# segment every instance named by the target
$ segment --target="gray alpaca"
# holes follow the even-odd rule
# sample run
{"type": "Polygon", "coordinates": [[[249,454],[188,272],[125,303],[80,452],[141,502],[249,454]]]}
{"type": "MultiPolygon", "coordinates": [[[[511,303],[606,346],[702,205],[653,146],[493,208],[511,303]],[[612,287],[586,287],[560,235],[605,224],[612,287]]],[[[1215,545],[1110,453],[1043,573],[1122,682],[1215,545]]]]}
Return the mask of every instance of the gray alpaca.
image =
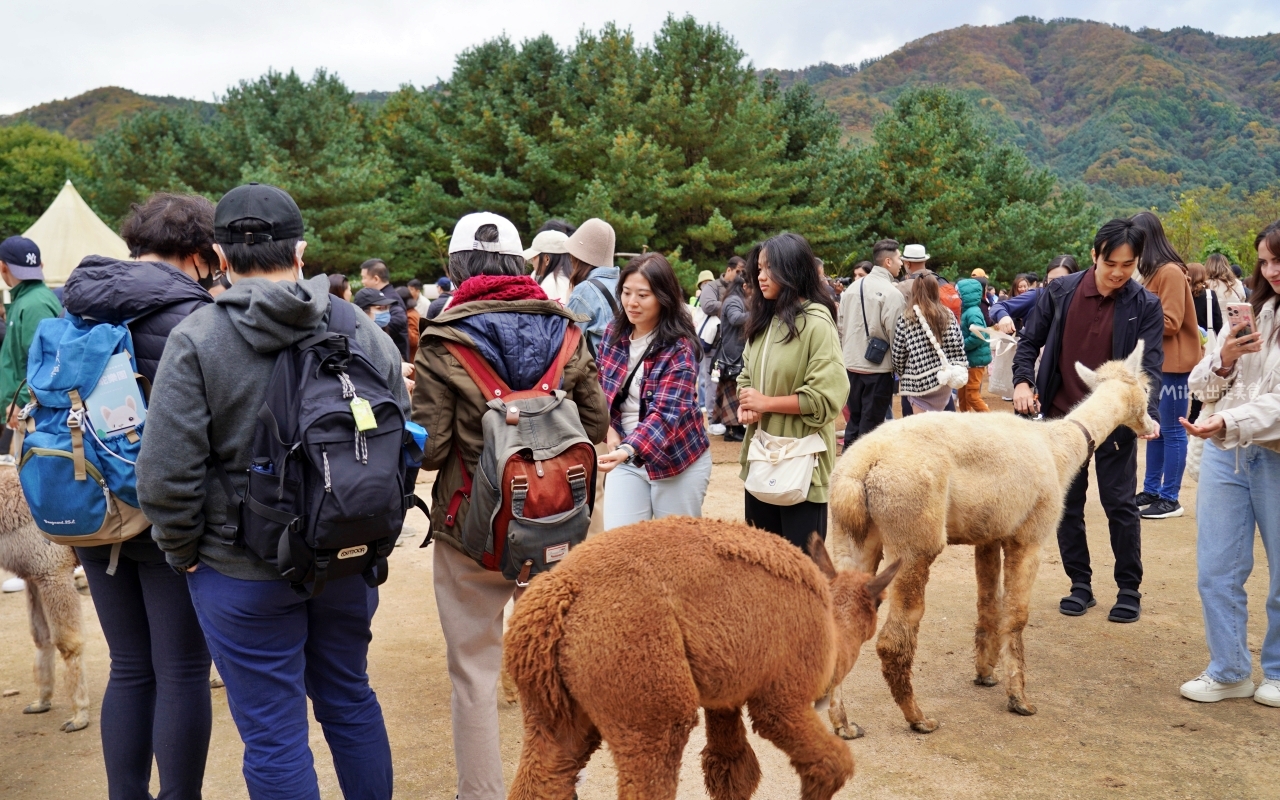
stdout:
{"type": "Polygon", "coordinates": [[[85,728],[89,720],[89,698],[82,666],[81,606],[73,574],[78,561],[72,548],[54,544],[43,537],[36,528],[24,498],[15,467],[0,465],[0,567],[25,580],[30,627],[37,649],[34,673],[39,692],[38,700],[25,708],[23,713],[34,714],[50,710],[54,687],[55,651],[60,652],[66,666],[66,683],[72,699],[73,716],[60,727],[70,733],[85,728]]]}

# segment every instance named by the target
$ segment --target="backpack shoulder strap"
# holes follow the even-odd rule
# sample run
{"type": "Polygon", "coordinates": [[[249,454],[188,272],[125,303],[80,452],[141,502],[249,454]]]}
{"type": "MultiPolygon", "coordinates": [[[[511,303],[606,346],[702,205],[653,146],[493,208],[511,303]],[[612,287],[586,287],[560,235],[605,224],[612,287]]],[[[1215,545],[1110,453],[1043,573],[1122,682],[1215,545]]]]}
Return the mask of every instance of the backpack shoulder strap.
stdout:
{"type": "Polygon", "coordinates": [[[330,311],[327,326],[328,332],[351,337],[355,335],[356,323],[356,314],[353,305],[343,299],[330,295],[330,311]]]}
{"type": "Polygon", "coordinates": [[[582,335],[581,329],[578,325],[571,323],[567,325],[559,353],[539,382],[538,387],[546,391],[551,391],[562,386],[565,368],[576,352],[582,335]]]}
{"type": "Polygon", "coordinates": [[[482,391],[486,398],[501,398],[513,394],[511,390],[489,364],[474,348],[456,343],[445,341],[446,350],[460,362],[471,378],[482,391]]]}
{"type": "Polygon", "coordinates": [[[612,293],[604,283],[598,279],[594,278],[588,278],[588,282],[592,284],[598,289],[605,299],[611,310],[616,317],[619,309],[618,304],[612,293]]]}

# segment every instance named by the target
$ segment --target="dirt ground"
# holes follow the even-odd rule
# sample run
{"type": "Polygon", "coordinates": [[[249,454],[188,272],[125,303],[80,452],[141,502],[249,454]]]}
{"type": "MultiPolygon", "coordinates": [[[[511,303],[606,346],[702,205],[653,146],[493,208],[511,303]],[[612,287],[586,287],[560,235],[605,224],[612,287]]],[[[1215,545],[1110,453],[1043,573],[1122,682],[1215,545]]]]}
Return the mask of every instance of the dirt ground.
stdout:
{"type": "MultiPolygon", "coordinates": [[[[1203,706],[1180,698],[1177,686],[1198,674],[1207,662],[1195,578],[1195,485],[1188,482],[1181,497],[1188,514],[1180,519],[1144,522],[1144,615],[1138,624],[1120,625],[1105,620],[1115,591],[1105,518],[1092,492],[1087,516],[1099,606],[1080,619],[1061,616],[1055,608],[1068,587],[1053,542],[1046,545],[1026,636],[1028,692],[1040,713],[1027,719],[1006,712],[1004,689],[973,686],[972,642],[976,597],[971,548],[949,547],[933,569],[914,672],[921,707],[942,726],[929,736],[910,732],[881,678],[873,644],[866,645],[844,688],[852,717],[866,729],[867,737],[850,743],[858,770],[839,798],[1097,798],[1280,798],[1280,712],[1244,699],[1203,706]]],[[[399,797],[451,799],[455,791],[445,653],[433,599],[430,550],[418,549],[426,525],[415,511],[405,546],[395,552],[376,618],[368,669],[388,722],[399,797]]],[[[84,597],[85,663],[95,709],[89,729],[68,735],[57,728],[69,716],[68,699],[60,683],[51,713],[32,717],[20,713],[34,695],[24,596],[0,595],[0,689],[18,689],[19,695],[0,699],[0,798],[97,798],[107,796],[97,716],[108,671],[108,653],[89,597],[84,597]]],[[[241,747],[221,688],[213,692],[214,726],[205,784],[205,798],[234,800],[248,796],[240,772],[241,747]]],[[[743,503],[734,447],[716,441],[713,480],[704,508],[707,516],[741,520],[743,503]]],[[[781,751],[752,736],[764,775],[757,798],[797,797],[799,783],[781,751]]],[[[615,797],[614,774],[606,748],[594,757],[579,795],[585,800],[615,797]]],[[[1257,569],[1248,584],[1251,612],[1248,642],[1256,655],[1264,631],[1265,569],[1257,569]]],[[[705,798],[697,756],[704,740],[697,728],[686,751],[679,798],[705,798]]],[[[520,708],[500,708],[503,753],[509,781],[519,757],[520,708]]],[[[310,732],[323,798],[341,797],[319,725],[310,732]]],[[[1267,563],[1259,544],[1255,562],[1267,563]]]]}

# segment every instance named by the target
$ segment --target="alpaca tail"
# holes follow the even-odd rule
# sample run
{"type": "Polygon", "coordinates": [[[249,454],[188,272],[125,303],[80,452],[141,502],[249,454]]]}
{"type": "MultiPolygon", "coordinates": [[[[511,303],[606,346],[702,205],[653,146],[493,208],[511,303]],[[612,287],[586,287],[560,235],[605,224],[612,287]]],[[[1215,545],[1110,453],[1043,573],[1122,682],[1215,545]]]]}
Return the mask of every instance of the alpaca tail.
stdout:
{"type": "Polygon", "coordinates": [[[574,718],[573,702],[559,671],[559,646],[564,634],[564,621],[578,592],[575,583],[553,572],[542,577],[517,603],[510,619],[503,647],[504,668],[518,687],[522,709],[527,722],[532,721],[555,739],[558,732],[567,730],[574,718]]]}
{"type": "Polygon", "coordinates": [[[829,497],[830,503],[831,521],[834,529],[831,544],[836,568],[844,570],[853,569],[866,570],[861,553],[868,536],[871,520],[867,505],[865,478],[874,461],[870,448],[856,446],[840,458],[832,474],[829,497]]]}

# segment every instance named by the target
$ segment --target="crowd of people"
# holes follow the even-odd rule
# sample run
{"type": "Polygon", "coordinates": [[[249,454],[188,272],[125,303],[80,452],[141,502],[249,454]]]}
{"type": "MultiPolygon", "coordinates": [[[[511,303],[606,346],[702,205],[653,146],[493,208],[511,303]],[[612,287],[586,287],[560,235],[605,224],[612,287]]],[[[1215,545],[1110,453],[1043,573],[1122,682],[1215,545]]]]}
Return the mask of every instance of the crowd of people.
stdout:
{"type": "MultiPolygon", "coordinates": [[[[252,184],[230,191],[215,207],[201,197],[161,193],[136,206],[122,231],[131,259],[86,258],[57,298],[44,284],[36,244],[15,236],[0,244],[0,278],[12,289],[0,370],[10,429],[21,423],[28,348],[41,321],[64,313],[131,326],[138,371],[154,385],[137,467],[137,494],[152,530],[117,547],[78,548],[112,657],[102,716],[103,750],[112,800],[146,798],[154,755],[163,798],[199,796],[211,726],[209,667],[216,662],[244,748],[244,776],[253,799],[319,797],[307,734],[308,698],[328,742],[343,793],[348,798],[390,798],[394,776],[385,724],[365,666],[379,591],[356,575],[329,581],[324,593],[304,598],[268,563],[224,534],[249,477],[255,425],[276,354],[325,330],[345,301],[360,309],[352,339],[390,388],[395,404],[426,432],[421,467],[437,471],[430,503],[434,590],[447,649],[458,797],[469,800],[504,797],[497,708],[504,611],[519,585],[471,556],[462,538],[485,446],[484,417],[495,407],[455,349],[473,350],[513,392],[532,391],[557,362],[564,368],[558,391],[576,407],[582,430],[597,447],[604,529],[671,515],[700,516],[712,475],[711,436],[739,443],[744,519],[801,547],[814,531],[826,538],[829,480],[837,454],[893,417],[893,394],[901,397],[900,414],[989,412],[981,390],[992,357],[991,330],[1017,336],[1012,407],[1027,418],[1062,418],[1090,391],[1076,365],[1095,368],[1145,345],[1142,364],[1152,386],[1144,484],[1137,488],[1137,434],[1122,427],[1092,448],[1099,495],[1109,523],[1117,596],[1107,618],[1127,624],[1141,619],[1141,520],[1176,517],[1189,440],[1204,440],[1198,497],[1198,567],[1210,663],[1181,693],[1198,702],[1245,696],[1280,708],[1280,385],[1280,221],[1257,235],[1258,265],[1247,287],[1222,256],[1186,264],[1149,211],[1101,226],[1086,269],[1066,254],[1000,293],[980,267],[954,283],[933,270],[924,244],[879,240],[846,287],[829,280],[805,237],[784,231],[730,260],[720,278],[704,271],[690,300],[665,256],[647,252],[617,266],[615,229],[603,219],[546,222],[526,249],[512,222],[481,211],[460,218],[450,240],[447,266],[426,309],[421,281],[395,288],[383,260],[364,261],[357,289],[345,275],[304,276],[304,214],[284,190],[252,184]],[[1262,685],[1253,685],[1243,582],[1251,572],[1255,529],[1271,554],[1262,685]],[[805,475],[767,473],[786,487],[760,488],[770,449],[805,460],[805,475]]],[[[1096,605],[1085,528],[1086,462],[1070,487],[1057,540],[1070,587],[1058,610],[1077,617],[1096,605]]]]}

